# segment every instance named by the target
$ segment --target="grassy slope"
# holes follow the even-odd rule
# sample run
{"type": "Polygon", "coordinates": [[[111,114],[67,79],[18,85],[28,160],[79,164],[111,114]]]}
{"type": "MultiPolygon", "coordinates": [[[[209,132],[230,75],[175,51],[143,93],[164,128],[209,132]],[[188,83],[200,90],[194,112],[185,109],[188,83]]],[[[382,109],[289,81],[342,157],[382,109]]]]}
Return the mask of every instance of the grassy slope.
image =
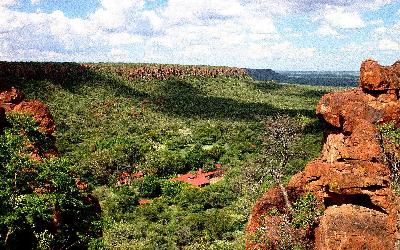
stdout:
{"type": "MultiPolygon", "coordinates": [[[[87,169],[94,168],[99,165],[112,165],[120,170],[132,167],[151,173],[156,173],[157,165],[169,165],[169,155],[175,155],[171,159],[185,160],[190,152],[197,144],[204,148],[223,148],[223,153],[219,155],[217,161],[222,163],[228,170],[225,181],[205,189],[210,194],[220,194],[231,197],[230,201],[218,206],[198,210],[186,207],[179,202],[172,202],[158,199],[148,209],[156,209],[158,214],[166,218],[148,219],[148,212],[140,208],[120,216],[105,215],[109,225],[105,231],[105,245],[123,248],[133,244],[139,249],[150,249],[156,245],[168,248],[187,247],[187,249],[210,245],[218,249],[218,245],[239,248],[243,245],[242,231],[251,207],[255,199],[254,194],[241,189],[234,195],[224,193],[228,189],[235,192],[247,166],[252,164],[259,153],[259,140],[262,133],[261,120],[266,116],[279,113],[298,117],[300,121],[307,123],[307,130],[300,143],[299,147],[306,149],[308,156],[292,163],[286,174],[290,175],[300,170],[306,161],[318,155],[322,136],[318,121],[314,113],[316,103],[323,94],[332,90],[327,87],[281,85],[244,79],[220,77],[211,79],[197,78],[175,79],[163,81],[127,81],[117,76],[102,72],[96,72],[96,76],[83,82],[57,84],[50,81],[36,81],[20,79],[11,80],[30,98],[40,99],[49,106],[58,126],[56,136],[59,148],[64,155],[76,164],[78,170],[90,174],[87,169]],[[180,241],[179,230],[195,231],[198,229],[178,227],[179,222],[188,225],[199,215],[203,218],[219,218],[219,216],[228,216],[226,228],[215,229],[204,226],[205,222],[195,222],[206,228],[198,228],[199,234],[190,234],[184,243],[180,241]],[[127,152],[131,144],[138,148],[134,152],[127,152]],[[231,234],[212,234],[215,230],[231,234]],[[138,233],[141,229],[147,233],[138,233]]],[[[166,177],[180,171],[189,170],[183,162],[175,171],[157,174],[166,177]]],[[[264,182],[257,195],[271,184],[264,182]]],[[[107,193],[109,189],[103,186],[102,192],[107,193]]],[[[217,223],[225,220],[221,217],[217,223]]]]}

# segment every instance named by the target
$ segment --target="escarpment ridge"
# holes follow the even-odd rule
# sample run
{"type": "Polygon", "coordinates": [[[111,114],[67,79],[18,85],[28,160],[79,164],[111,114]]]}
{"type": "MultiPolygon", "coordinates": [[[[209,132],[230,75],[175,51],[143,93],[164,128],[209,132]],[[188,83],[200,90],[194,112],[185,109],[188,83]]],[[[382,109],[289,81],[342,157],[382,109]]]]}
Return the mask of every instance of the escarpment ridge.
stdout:
{"type": "MultiPolygon", "coordinates": [[[[392,170],[385,160],[385,156],[382,147],[382,139],[377,125],[389,122],[400,128],[400,102],[399,97],[400,61],[389,67],[382,67],[377,61],[367,60],[361,64],[359,87],[341,92],[327,94],[323,96],[316,108],[316,113],[328,125],[325,133],[322,152],[319,158],[309,163],[303,171],[292,177],[288,184],[287,189],[291,202],[295,202],[298,198],[307,193],[313,194],[323,210],[322,215],[318,217],[313,225],[303,229],[292,229],[290,239],[297,239],[310,242],[310,248],[321,250],[334,249],[398,249],[400,237],[398,225],[399,199],[391,187],[391,180],[392,170]]],[[[281,226],[284,218],[290,217],[291,210],[285,206],[282,193],[276,188],[272,188],[257,201],[254,207],[247,226],[247,249],[277,249],[282,239],[281,226]],[[278,214],[270,212],[278,210],[278,214]]]]}
{"type": "Polygon", "coordinates": [[[202,77],[210,77],[214,78],[219,76],[234,77],[248,77],[249,75],[245,69],[232,67],[205,66],[183,65],[170,65],[160,64],[156,65],[150,64],[118,64],[96,63],[83,63],[85,64],[66,62],[62,63],[48,62],[0,62],[0,77],[13,77],[40,80],[47,79],[59,83],[67,83],[92,78],[100,73],[110,73],[128,80],[165,80],[171,78],[183,78],[191,76],[202,77]]]}

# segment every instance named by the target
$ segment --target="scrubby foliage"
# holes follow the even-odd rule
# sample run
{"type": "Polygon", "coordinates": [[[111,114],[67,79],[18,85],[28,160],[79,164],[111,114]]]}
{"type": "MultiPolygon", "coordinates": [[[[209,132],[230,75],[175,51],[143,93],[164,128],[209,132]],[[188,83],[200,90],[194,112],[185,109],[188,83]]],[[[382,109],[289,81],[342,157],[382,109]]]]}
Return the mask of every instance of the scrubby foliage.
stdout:
{"type": "Polygon", "coordinates": [[[100,233],[101,228],[95,226],[99,219],[94,204],[89,202],[89,190],[79,190],[76,184],[76,180],[71,174],[71,165],[63,158],[51,159],[45,159],[41,161],[31,159],[32,147],[28,146],[38,142],[42,145],[51,144],[47,136],[38,131],[38,127],[32,118],[24,115],[10,114],[8,117],[9,125],[0,136],[0,248],[13,249],[58,249],[77,248],[86,246],[91,239],[100,233]]]}
{"type": "Polygon", "coordinates": [[[396,128],[395,124],[391,123],[386,123],[379,127],[381,134],[381,144],[382,148],[385,158],[386,163],[390,166],[392,174],[392,178],[393,184],[398,191],[400,188],[400,128],[396,128]]]}
{"type": "Polygon", "coordinates": [[[270,173],[283,194],[285,200],[286,206],[291,211],[292,207],[285,187],[283,181],[284,176],[287,175],[287,166],[291,160],[302,157],[304,154],[303,150],[294,148],[295,143],[299,140],[303,131],[302,124],[295,119],[287,115],[278,116],[267,118],[264,122],[265,130],[265,134],[263,137],[263,147],[262,162],[265,166],[265,172],[270,173]]]}
{"type": "Polygon", "coordinates": [[[261,167],[259,160],[263,152],[262,147],[264,126],[262,121],[279,113],[299,122],[304,129],[298,140],[293,145],[293,149],[303,149],[309,153],[290,160],[283,171],[282,182],[304,167],[305,162],[318,155],[322,136],[320,125],[314,113],[315,105],[321,96],[332,88],[273,84],[269,82],[258,82],[245,77],[228,77],[218,74],[212,78],[200,76],[171,77],[166,80],[146,80],[127,77],[112,69],[113,65],[101,66],[82,72],[85,78],[76,77],[68,81],[57,81],[52,78],[34,79],[16,76],[7,79],[30,98],[39,99],[48,105],[57,124],[56,139],[58,147],[63,156],[75,165],[73,169],[76,175],[88,179],[95,188],[94,195],[99,199],[102,210],[103,236],[91,241],[90,248],[98,249],[244,249],[244,228],[253,205],[257,197],[276,182],[266,167],[261,167]],[[167,180],[171,177],[199,169],[214,170],[217,164],[224,170],[223,179],[202,188],[167,180]],[[142,171],[145,176],[137,178],[132,177],[126,186],[115,186],[121,173],[134,173],[142,171]]]}
{"type": "Polygon", "coordinates": [[[296,228],[302,228],[306,229],[310,227],[314,226],[317,221],[318,216],[322,215],[323,211],[321,204],[318,203],[314,195],[310,193],[306,193],[306,194],[302,196],[298,199],[296,201],[293,205],[293,211],[291,221],[291,225],[296,228]]]}

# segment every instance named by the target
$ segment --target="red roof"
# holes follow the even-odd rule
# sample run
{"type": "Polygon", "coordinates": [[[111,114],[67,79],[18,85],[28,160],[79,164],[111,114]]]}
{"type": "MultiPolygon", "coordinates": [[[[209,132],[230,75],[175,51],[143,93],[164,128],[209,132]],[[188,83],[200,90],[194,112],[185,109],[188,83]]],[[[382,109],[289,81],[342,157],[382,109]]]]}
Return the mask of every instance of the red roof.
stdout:
{"type": "Polygon", "coordinates": [[[171,178],[170,181],[185,181],[190,180],[196,178],[196,175],[189,173],[181,175],[177,176],[179,177],[171,178]]]}
{"type": "Polygon", "coordinates": [[[194,174],[190,173],[184,174],[174,178],[168,179],[171,181],[181,181],[196,186],[202,186],[210,184],[210,179],[218,175],[222,174],[222,169],[221,171],[220,166],[217,166],[217,170],[205,173],[202,169],[200,169],[194,174]]]}
{"type": "Polygon", "coordinates": [[[141,199],[137,202],[139,202],[139,206],[140,205],[150,204],[151,202],[151,200],[145,199],[141,199]]]}
{"type": "Polygon", "coordinates": [[[132,174],[133,179],[134,178],[138,178],[143,177],[143,173],[140,171],[137,172],[132,174]]]}
{"type": "Polygon", "coordinates": [[[210,182],[208,178],[204,176],[199,176],[195,178],[188,181],[188,183],[189,183],[196,186],[201,186],[208,185],[210,182]]]}

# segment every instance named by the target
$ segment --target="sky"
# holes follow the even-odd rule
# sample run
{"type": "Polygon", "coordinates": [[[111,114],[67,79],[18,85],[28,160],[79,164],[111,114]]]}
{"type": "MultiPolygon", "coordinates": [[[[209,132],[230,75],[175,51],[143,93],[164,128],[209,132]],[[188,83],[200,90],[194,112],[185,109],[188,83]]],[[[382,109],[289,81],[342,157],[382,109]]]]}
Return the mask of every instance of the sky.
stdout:
{"type": "Polygon", "coordinates": [[[390,65],[400,58],[400,0],[60,0],[0,0],[0,61],[63,61],[86,62],[119,62],[215,65],[254,68],[271,68],[275,70],[358,70],[363,59],[372,58],[384,65],[390,65]]]}

